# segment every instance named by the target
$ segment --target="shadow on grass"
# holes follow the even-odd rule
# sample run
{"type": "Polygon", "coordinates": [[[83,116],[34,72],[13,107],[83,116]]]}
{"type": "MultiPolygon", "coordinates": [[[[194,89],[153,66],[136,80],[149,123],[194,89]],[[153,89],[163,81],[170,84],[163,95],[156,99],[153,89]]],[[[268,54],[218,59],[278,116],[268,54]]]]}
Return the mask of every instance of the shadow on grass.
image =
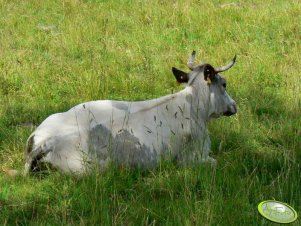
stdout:
{"type": "MultiPolygon", "coordinates": [[[[173,219],[168,220],[169,214],[173,214],[176,202],[179,209],[181,203],[185,201],[182,197],[185,196],[185,188],[182,180],[173,180],[172,176],[173,166],[169,164],[170,169],[162,171],[158,169],[156,173],[148,171],[142,171],[123,169],[119,169],[112,167],[104,173],[96,173],[83,177],[74,177],[54,173],[51,177],[42,179],[37,176],[26,178],[18,178],[14,181],[7,180],[7,187],[21,185],[26,188],[30,183],[34,183],[30,191],[25,192],[20,197],[11,199],[9,194],[2,200],[1,213],[3,217],[1,223],[26,225],[34,223],[39,224],[46,222],[51,225],[66,224],[89,224],[114,225],[127,224],[140,225],[142,221],[150,225],[153,221],[157,224],[163,224],[173,219]]],[[[197,189],[199,183],[192,177],[187,179],[195,184],[193,189],[197,189]]],[[[186,180],[183,175],[176,173],[177,177],[186,180]]]]}
{"type": "MultiPolygon", "coordinates": [[[[301,209],[301,195],[300,191],[301,181],[300,173],[301,157],[300,149],[301,145],[301,135],[300,130],[301,126],[300,115],[300,109],[294,108],[286,103],[284,98],[275,92],[265,93],[263,98],[258,98],[254,99],[254,93],[259,97],[262,90],[254,89],[248,94],[247,103],[237,101],[240,108],[246,115],[239,114],[235,120],[230,120],[226,119],[221,121],[223,130],[219,130],[216,126],[219,122],[214,123],[212,127],[211,133],[217,135],[213,139],[212,149],[218,160],[221,165],[221,170],[225,170],[226,173],[219,183],[224,198],[233,195],[235,202],[231,203],[235,206],[243,202],[251,204],[255,210],[259,202],[269,199],[274,199],[288,203],[295,207],[297,211],[301,209]],[[227,186],[224,184],[228,182],[227,177],[233,178],[227,186]],[[235,194],[234,189],[237,190],[235,194]]],[[[236,222],[229,219],[229,225],[236,222]]],[[[232,216],[229,212],[225,217],[232,216]]],[[[260,218],[257,217],[259,223],[260,218]]]]}

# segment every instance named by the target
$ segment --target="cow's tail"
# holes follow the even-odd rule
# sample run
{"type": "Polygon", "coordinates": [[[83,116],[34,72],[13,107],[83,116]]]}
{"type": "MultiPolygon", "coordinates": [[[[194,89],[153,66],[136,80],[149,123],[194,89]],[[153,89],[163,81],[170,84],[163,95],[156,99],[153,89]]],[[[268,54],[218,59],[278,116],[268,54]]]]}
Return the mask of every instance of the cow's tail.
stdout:
{"type": "MultiPolygon", "coordinates": [[[[41,145],[40,145],[36,147],[35,148],[34,139],[35,134],[33,134],[28,138],[27,143],[25,150],[25,157],[26,161],[25,165],[25,169],[23,173],[23,175],[26,175],[31,172],[36,171],[38,167],[37,166],[40,159],[45,156],[46,153],[42,151],[41,145]]],[[[21,172],[17,170],[6,167],[1,167],[1,169],[0,170],[6,174],[7,175],[13,177],[21,174],[21,172]]]]}
{"type": "Polygon", "coordinates": [[[21,173],[17,170],[8,168],[9,167],[3,167],[2,165],[1,170],[2,171],[7,175],[11,177],[14,177],[20,174],[21,173]]]}
{"type": "MultiPolygon", "coordinates": [[[[27,174],[29,171],[31,167],[32,163],[32,161],[27,161],[29,160],[28,155],[32,150],[32,149],[34,142],[34,135],[32,134],[27,141],[27,143],[25,151],[25,156],[26,162],[24,174],[27,174]]],[[[3,172],[7,175],[13,177],[21,174],[20,171],[6,167],[2,166],[1,169],[2,173],[3,172]]]]}
{"type": "Polygon", "coordinates": [[[26,161],[25,166],[24,175],[26,175],[30,172],[31,172],[32,167],[33,163],[32,153],[34,145],[34,134],[31,134],[27,141],[26,147],[25,149],[24,156],[26,161]]]}

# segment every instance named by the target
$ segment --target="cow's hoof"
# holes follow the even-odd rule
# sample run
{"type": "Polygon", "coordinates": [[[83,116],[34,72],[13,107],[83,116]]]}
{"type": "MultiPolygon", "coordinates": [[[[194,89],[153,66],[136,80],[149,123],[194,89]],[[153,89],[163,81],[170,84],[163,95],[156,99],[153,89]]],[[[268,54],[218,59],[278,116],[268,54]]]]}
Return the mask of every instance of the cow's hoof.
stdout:
{"type": "Polygon", "coordinates": [[[207,157],[207,158],[202,160],[203,163],[209,164],[212,168],[216,168],[217,164],[217,160],[211,157],[207,157]]]}
{"type": "Polygon", "coordinates": [[[208,157],[208,163],[210,164],[212,168],[216,168],[217,164],[217,160],[211,157],[208,157]]]}

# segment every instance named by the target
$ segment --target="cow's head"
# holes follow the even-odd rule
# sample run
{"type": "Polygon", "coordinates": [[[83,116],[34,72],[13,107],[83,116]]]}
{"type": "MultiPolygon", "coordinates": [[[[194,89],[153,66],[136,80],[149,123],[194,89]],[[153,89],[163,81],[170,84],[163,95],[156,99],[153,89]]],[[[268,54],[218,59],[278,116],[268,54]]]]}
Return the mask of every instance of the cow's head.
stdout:
{"type": "MultiPolygon", "coordinates": [[[[195,55],[195,51],[193,51],[191,56],[189,59],[187,64],[191,71],[190,73],[183,72],[173,67],[172,70],[176,78],[179,83],[187,83],[188,86],[192,86],[196,89],[204,89],[209,91],[208,97],[209,101],[208,118],[216,118],[222,116],[231,116],[237,112],[236,104],[234,100],[229,96],[226,90],[227,85],[225,79],[220,73],[229,69],[234,65],[236,59],[236,55],[230,63],[224,66],[219,68],[215,68],[207,63],[203,63],[196,66],[193,66],[195,55]]],[[[198,92],[202,95],[204,95],[204,92],[198,92]]]]}

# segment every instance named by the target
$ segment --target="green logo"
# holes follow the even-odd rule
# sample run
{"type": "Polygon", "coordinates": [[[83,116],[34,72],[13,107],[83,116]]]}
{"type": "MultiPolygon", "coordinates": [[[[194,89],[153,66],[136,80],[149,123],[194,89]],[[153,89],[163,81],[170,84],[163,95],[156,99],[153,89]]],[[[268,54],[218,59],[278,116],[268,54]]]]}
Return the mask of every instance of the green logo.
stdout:
{"type": "Polygon", "coordinates": [[[290,223],[296,220],[298,216],[296,211],[290,206],[288,204],[273,200],[262,201],[258,206],[258,210],[261,215],[271,221],[279,223],[290,223]]]}

